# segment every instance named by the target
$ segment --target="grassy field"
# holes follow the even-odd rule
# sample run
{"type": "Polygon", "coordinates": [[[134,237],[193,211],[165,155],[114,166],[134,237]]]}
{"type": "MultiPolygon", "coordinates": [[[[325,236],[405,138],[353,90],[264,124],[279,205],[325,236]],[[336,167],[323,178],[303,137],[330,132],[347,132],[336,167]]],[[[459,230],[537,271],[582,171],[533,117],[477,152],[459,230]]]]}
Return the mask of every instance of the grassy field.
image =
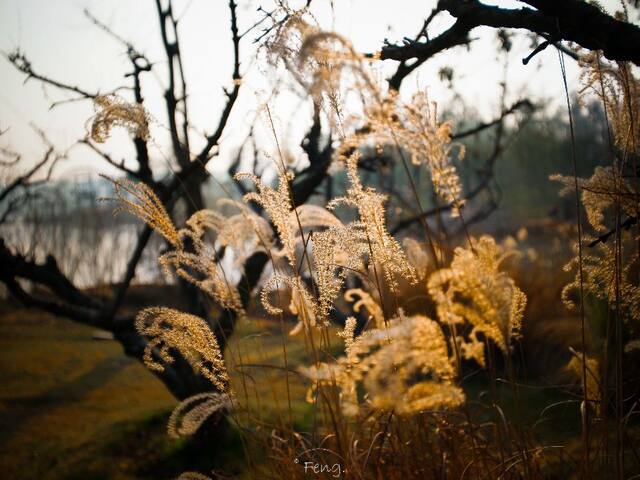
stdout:
{"type": "MultiPolygon", "coordinates": [[[[0,303],[0,479],[173,479],[185,470],[215,471],[234,478],[242,478],[246,470],[242,442],[235,428],[228,429],[222,438],[175,440],[166,436],[166,420],[177,403],[158,379],[136,360],[126,357],[117,341],[96,339],[96,330],[32,310],[0,303]]],[[[297,432],[310,432],[314,424],[313,406],[304,401],[309,382],[295,372],[298,366],[311,363],[301,337],[286,337],[286,367],[283,354],[282,329],[278,322],[250,319],[239,323],[226,351],[226,362],[229,367],[235,392],[242,407],[236,413],[235,420],[254,429],[293,425],[297,432]]],[[[577,407],[566,402],[575,398],[575,392],[550,387],[549,378],[543,381],[532,378],[517,392],[517,399],[506,385],[499,384],[496,392],[509,418],[519,418],[523,425],[534,426],[542,444],[563,445],[570,452],[579,446],[579,419],[577,407]]],[[[544,345],[555,345],[549,332],[530,323],[527,328],[528,348],[536,353],[535,361],[550,365],[558,360],[536,347],[536,339],[544,338],[544,345]]],[[[486,400],[488,381],[480,371],[478,375],[467,372],[465,386],[466,395],[476,402],[486,400]]],[[[571,318],[563,322],[555,318],[553,331],[560,329],[563,344],[574,337],[571,318]]],[[[342,346],[332,330],[332,353],[339,356],[342,346]]],[[[292,327],[287,323],[284,334],[292,327]]]]}
{"type": "Polygon", "coordinates": [[[139,363],[124,356],[117,342],[94,340],[92,329],[26,309],[5,309],[0,314],[0,468],[4,478],[18,479],[105,478],[121,479],[144,477],[141,468],[148,468],[148,461],[161,462],[181,446],[171,444],[160,434],[164,429],[162,420],[175,402],[164,386],[139,363]]]}
{"type": "MultiPolygon", "coordinates": [[[[6,305],[0,307],[0,468],[2,479],[97,479],[172,478],[184,470],[199,467],[203,469],[219,468],[233,475],[242,471],[241,446],[233,432],[207,452],[187,441],[167,438],[165,426],[169,413],[177,403],[163,385],[136,360],[126,357],[117,341],[94,339],[94,329],[32,310],[6,305]]],[[[251,320],[240,323],[227,351],[229,365],[241,360],[246,366],[231,372],[238,394],[250,408],[247,414],[269,423],[289,422],[289,398],[291,398],[291,420],[297,428],[304,429],[312,423],[311,406],[303,401],[307,384],[296,373],[285,374],[280,327],[272,322],[251,320]]],[[[287,355],[291,367],[304,362],[304,344],[288,339],[287,355]]]]}

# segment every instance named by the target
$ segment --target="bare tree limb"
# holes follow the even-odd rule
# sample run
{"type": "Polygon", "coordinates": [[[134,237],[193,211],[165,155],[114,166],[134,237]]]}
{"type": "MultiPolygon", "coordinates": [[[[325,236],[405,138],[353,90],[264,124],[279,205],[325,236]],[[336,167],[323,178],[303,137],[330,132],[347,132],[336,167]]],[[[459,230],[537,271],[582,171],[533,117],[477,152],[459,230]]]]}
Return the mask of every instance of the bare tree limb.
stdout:
{"type": "Polygon", "coordinates": [[[107,326],[101,323],[101,318],[96,310],[76,305],[72,305],[58,302],[54,300],[41,298],[37,297],[26,292],[24,289],[14,277],[6,276],[3,272],[2,279],[11,294],[27,307],[35,307],[53,314],[62,316],[87,325],[101,328],[107,326]]]}
{"type": "Polygon", "coordinates": [[[172,2],[169,0],[166,8],[163,7],[161,0],[156,0],[156,4],[162,40],[167,60],[168,76],[169,83],[165,92],[165,100],[174,155],[179,164],[183,169],[189,162],[189,150],[186,88],[184,80],[177,27],[177,23],[173,15],[172,2]],[[179,103],[183,103],[183,119],[182,126],[178,125],[177,111],[179,103]],[[177,86],[178,74],[182,79],[182,91],[179,99],[177,95],[177,86]],[[172,34],[173,39],[169,38],[172,34]]]}
{"type": "MultiPolygon", "coordinates": [[[[117,41],[126,47],[128,57],[133,68],[132,72],[126,74],[125,77],[133,77],[133,90],[136,103],[144,106],[144,99],[142,95],[141,73],[151,71],[152,65],[145,55],[139,52],[132,43],[126,40],[116,33],[109,27],[91,14],[89,10],[85,8],[84,13],[95,25],[117,41]]],[[[138,169],[135,176],[146,183],[153,184],[153,175],[149,163],[149,158],[148,145],[145,139],[136,136],[133,140],[136,151],[136,155],[138,164],[138,169]]]]}
{"type": "Polygon", "coordinates": [[[85,138],[81,140],[80,139],[79,143],[85,145],[100,156],[108,163],[124,173],[131,176],[142,180],[138,171],[126,167],[124,159],[118,162],[114,159],[107,153],[98,148],[92,141],[87,138],[85,138]]]}
{"type": "Polygon", "coordinates": [[[464,22],[458,20],[453,26],[441,34],[425,42],[412,42],[403,46],[387,45],[382,48],[381,55],[382,60],[390,59],[401,61],[395,73],[389,80],[389,87],[398,91],[404,78],[430,58],[443,51],[457,46],[469,44],[470,40],[468,35],[470,30],[464,22]],[[407,60],[414,59],[413,63],[407,64],[407,60]]]}
{"type": "Polygon", "coordinates": [[[393,59],[401,62],[396,72],[389,81],[391,88],[398,89],[404,78],[428,59],[443,51],[459,45],[465,45],[470,42],[469,33],[478,26],[487,26],[497,28],[523,29],[539,34],[554,44],[562,40],[574,42],[583,47],[592,50],[602,50],[604,55],[611,60],[628,61],[640,66],[640,28],[634,25],[614,18],[603,12],[595,6],[579,0],[522,0],[536,9],[526,7],[518,9],[508,9],[484,4],[477,0],[439,0],[436,11],[446,11],[457,19],[455,23],[441,34],[425,41],[408,41],[401,45],[385,44],[381,50],[381,59],[393,59]],[[413,58],[412,64],[406,62],[413,58]]]}
{"type": "Polygon", "coordinates": [[[618,231],[623,229],[628,230],[633,226],[637,224],[638,220],[635,216],[630,216],[624,221],[620,224],[619,228],[614,228],[603,234],[598,236],[597,238],[588,244],[588,247],[592,248],[601,243],[605,244],[612,235],[618,231]]]}
{"type": "Polygon", "coordinates": [[[63,90],[78,94],[83,98],[95,98],[98,94],[80,88],[76,86],[70,85],[48,77],[35,71],[27,57],[19,50],[17,49],[8,54],[4,54],[8,61],[18,70],[27,75],[25,82],[32,78],[33,78],[47,84],[63,90]]]}
{"type": "Polygon", "coordinates": [[[320,143],[321,137],[320,108],[315,104],[314,111],[313,124],[304,139],[301,146],[308,156],[309,160],[309,166],[297,174],[292,183],[292,197],[295,205],[300,205],[306,202],[308,199],[316,190],[327,176],[327,171],[331,163],[333,156],[333,151],[331,139],[329,138],[323,147],[320,143]]]}
{"type": "Polygon", "coordinates": [[[20,175],[16,178],[0,192],[0,202],[4,200],[9,194],[19,187],[26,186],[31,178],[49,161],[54,152],[53,147],[49,147],[42,159],[38,162],[30,169],[25,173],[20,175]]]}
{"type": "Polygon", "coordinates": [[[508,116],[519,110],[534,110],[534,105],[527,99],[516,101],[511,107],[510,107],[502,112],[500,116],[489,122],[484,122],[479,124],[472,128],[455,133],[450,137],[455,140],[456,140],[477,134],[500,123],[508,116]]]}
{"type": "Polygon", "coordinates": [[[5,244],[3,239],[0,239],[0,262],[3,266],[3,275],[9,278],[21,278],[34,281],[49,288],[53,292],[68,303],[75,306],[90,309],[97,309],[101,307],[101,302],[94,299],[83,293],[76,287],[72,283],[60,270],[54,256],[48,255],[44,264],[39,264],[32,260],[30,260],[19,254],[11,252],[5,244]]]}
{"type": "Polygon", "coordinates": [[[232,78],[234,86],[230,92],[225,89],[225,94],[227,97],[227,102],[218,121],[217,127],[213,134],[208,136],[206,144],[195,160],[204,164],[208,162],[210,152],[218,143],[221,137],[239,93],[241,84],[240,65],[240,42],[241,38],[238,32],[237,17],[237,5],[234,0],[229,0],[230,20],[230,27],[232,36],[233,50],[233,69],[232,78]]]}
{"type": "MultiPolygon", "coordinates": [[[[0,155],[11,159],[9,160],[0,160],[0,167],[9,167],[17,165],[20,161],[21,155],[8,149],[0,147],[0,155]]],[[[0,135],[4,134],[7,130],[0,132],[0,135]]]]}

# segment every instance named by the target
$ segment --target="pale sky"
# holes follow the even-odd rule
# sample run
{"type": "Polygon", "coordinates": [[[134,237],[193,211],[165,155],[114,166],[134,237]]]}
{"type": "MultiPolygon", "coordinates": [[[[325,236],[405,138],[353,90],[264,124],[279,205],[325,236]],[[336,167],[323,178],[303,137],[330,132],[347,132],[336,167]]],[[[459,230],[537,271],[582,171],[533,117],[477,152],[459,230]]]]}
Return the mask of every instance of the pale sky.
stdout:
{"type": "MultiPolygon", "coordinates": [[[[153,121],[151,154],[156,164],[166,166],[167,136],[161,82],[166,64],[153,0],[0,0],[0,51],[9,52],[18,47],[27,55],[35,70],[56,79],[92,91],[107,91],[129,82],[122,77],[130,70],[124,47],[94,26],[83,14],[85,7],[158,65],[158,74],[147,74],[142,87],[153,121]]],[[[212,132],[224,102],[222,86],[230,87],[232,61],[227,0],[175,0],[173,9],[180,18],[181,47],[188,81],[190,110],[194,124],[199,131],[212,132]]],[[[44,130],[60,151],[66,150],[85,134],[94,109],[89,101],[68,103],[49,110],[50,102],[70,97],[52,87],[44,87],[34,79],[24,84],[24,75],[16,71],[5,58],[0,58],[0,129],[10,128],[0,139],[0,145],[23,154],[23,167],[39,158],[44,148],[29,123],[44,130]]],[[[499,111],[499,83],[503,77],[503,70],[497,58],[495,31],[478,28],[472,35],[480,39],[470,52],[461,47],[430,60],[404,82],[403,95],[418,89],[427,89],[432,100],[451,106],[452,94],[438,78],[437,72],[444,64],[453,67],[456,73],[455,85],[467,104],[471,104],[488,120],[499,111]]],[[[349,38],[360,52],[378,51],[385,37],[395,42],[415,34],[437,1],[399,0],[313,0],[313,11],[322,28],[335,30],[349,38]]],[[[283,80],[255,60],[256,47],[252,42],[257,32],[246,35],[242,43],[242,71],[244,82],[240,97],[221,143],[220,157],[210,162],[214,171],[222,167],[239,147],[255,114],[259,97],[283,80]]],[[[518,41],[511,50],[508,70],[509,102],[525,96],[533,100],[550,99],[558,108],[563,103],[563,90],[557,54],[552,47],[542,52],[526,67],[520,61],[532,50],[528,41],[518,41]]],[[[292,95],[285,95],[271,106],[279,121],[281,133],[294,150],[310,121],[310,103],[292,95]]],[[[85,146],[76,146],[70,151],[69,159],[59,166],[56,176],[83,177],[89,174],[116,173],[85,146]]],[[[269,10],[271,0],[238,0],[241,33],[259,17],[256,10],[260,5],[269,10]]],[[[118,158],[134,158],[125,132],[117,132],[104,146],[118,158]]],[[[568,79],[571,88],[578,88],[578,72],[575,63],[567,59],[568,79]]],[[[383,79],[394,71],[396,62],[386,61],[374,66],[383,79]]],[[[441,20],[433,23],[429,31],[432,36],[453,20],[444,13],[441,20]]],[[[486,2],[511,8],[522,5],[515,0],[486,2]]],[[[612,11],[620,3],[616,0],[600,2],[612,11]]]]}

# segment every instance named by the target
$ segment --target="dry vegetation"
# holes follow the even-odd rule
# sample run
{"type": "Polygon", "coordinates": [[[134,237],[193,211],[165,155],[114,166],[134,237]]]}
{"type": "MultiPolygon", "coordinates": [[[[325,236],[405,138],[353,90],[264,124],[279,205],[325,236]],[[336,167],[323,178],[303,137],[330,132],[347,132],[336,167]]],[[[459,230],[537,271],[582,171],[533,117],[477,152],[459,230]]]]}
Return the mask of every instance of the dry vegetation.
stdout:
{"type": "MultiPolygon", "coordinates": [[[[578,345],[564,345],[564,364],[552,367],[576,384],[573,415],[581,415],[581,442],[557,445],[540,436],[537,427],[553,404],[548,405],[534,424],[525,421],[521,402],[531,385],[522,384],[518,354],[527,342],[527,297],[503,264],[516,265],[523,252],[513,237],[500,244],[492,236],[469,237],[452,251],[424,225],[424,237],[405,239],[408,253],[386,228],[385,196],[362,182],[358,166],[362,147],[396,147],[400,160],[428,169],[436,194],[452,208],[451,215],[464,225],[462,188],[453,159],[462,160],[465,149],[451,144],[451,125],[438,121],[436,104],[420,93],[404,104],[394,92],[385,92],[368,73],[368,65],[345,38],[309,25],[304,13],[293,12],[267,43],[268,58],[274,65],[282,60],[304,90],[329,117],[341,136],[335,162],[345,170],[349,184],[343,196],[333,199],[325,206],[294,206],[290,185],[294,179],[281,150],[273,154],[279,182],[274,189],[253,174],[236,174],[237,181],[250,180],[258,189],[245,195],[244,201],[258,205],[268,221],[253,210],[238,205],[239,214],[229,217],[212,210],[198,211],[178,230],[152,191],[143,185],[115,180],[121,206],[148,223],[174,247],[160,259],[168,274],[174,272],[209,293],[220,306],[245,316],[238,292],[218,258],[220,248],[231,248],[238,256],[233,268],[242,268],[247,244],[268,254],[271,270],[258,288],[264,312],[283,322],[285,314],[298,320],[296,326],[282,334],[282,363],[255,364],[240,347],[223,363],[216,339],[201,319],[175,310],[152,308],[138,314],[137,328],[150,339],[144,359],[153,370],[172,360],[169,350],[179,352],[212,382],[213,391],[186,399],[171,415],[169,431],[173,436],[193,434],[212,416],[225,412],[238,428],[248,453],[262,447],[266,458],[248,469],[261,478],[302,478],[308,473],[349,478],[535,478],[547,475],[566,475],[577,466],[583,476],[599,476],[612,467],[630,474],[640,464],[631,439],[636,394],[626,364],[637,348],[639,290],[637,281],[638,233],[633,227],[606,234],[608,226],[638,216],[638,194],[631,164],[637,156],[637,121],[638,84],[631,69],[608,63],[595,53],[585,65],[585,90],[599,91],[608,113],[616,152],[613,167],[597,168],[591,178],[557,177],[586,209],[590,230],[579,224],[574,256],[564,269],[576,275],[562,290],[563,302],[580,317],[578,345]],[[275,423],[266,423],[248,406],[263,395],[249,370],[256,368],[285,368],[287,407],[275,423]],[[586,301],[600,302],[612,317],[602,351],[587,340],[586,301]],[[296,390],[291,385],[304,376],[314,422],[309,431],[298,431],[293,419],[296,390]],[[330,328],[331,313],[341,295],[356,303],[341,332],[330,328]],[[304,338],[306,366],[291,362],[291,336],[304,338]],[[360,107],[349,112],[344,99],[357,91],[360,107]],[[476,393],[473,378],[486,378],[488,391],[476,393]],[[356,211],[353,221],[339,219],[344,206],[356,211]],[[406,299],[408,294],[419,299],[417,307],[406,299]],[[336,353],[336,343],[344,343],[344,353],[336,353]],[[353,277],[362,287],[347,288],[353,277]]],[[[202,478],[197,474],[185,474],[183,478],[202,478]]],[[[268,104],[264,116],[272,122],[268,104]]]]}
{"type": "MultiPolygon", "coordinates": [[[[452,124],[438,117],[437,103],[422,91],[406,101],[376,80],[369,70],[376,57],[364,58],[345,37],[317,28],[307,12],[283,9],[286,14],[265,39],[264,57],[274,69],[282,64],[338,136],[332,167],[346,176],[346,191],[322,205],[296,205],[292,185],[296,179],[276,131],[270,104],[263,105],[263,119],[274,138],[271,169],[277,174],[276,186],[253,172],[235,174],[245,193],[243,201],[222,200],[215,209],[197,210],[179,227],[154,189],[141,182],[114,178],[116,208],[139,218],[166,240],[167,250],[158,258],[167,276],[193,284],[212,299],[218,309],[241,319],[232,339],[218,337],[208,320],[167,306],[148,307],[138,313],[134,327],[147,341],[143,359],[150,369],[162,372],[179,357],[210,382],[210,390],[183,400],[168,418],[170,437],[193,436],[204,445],[220,425],[230,425],[240,442],[246,464],[241,474],[249,478],[479,478],[631,478],[640,470],[638,412],[638,355],[640,351],[640,254],[638,169],[640,84],[631,66],[575,49],[584,72],[582,98],[596,95],[603,104],[611,135],[609,166],[596,168],[591,177],[555,176],[581,212],[575,225],[544,226],[544,242],[560,244],[557,255],[525,229],[499,239],[487,234],[474,234],[467,228],[464,187],[458,171],[466,150],[452,138],[452,124]],[[365,152],[386,150],[404,167],[417,212],[423,212],[423,201],[413,183],[411,169],[426,171],[438,202],[448,207],[447,221],[461,229],[458,237],[444,235],[422,220],[420,233],[400,238],[389,233],[386,195],[364,181],[360,166],[365,152]],[[241,277],[248,259],[259,251],[268,262],[248,305],[243,299],[241,277]],[[338,322],[336,312],[347,312],[338,322]]],[[[95,142],[104,142],[113,127],[126,127],[135,137],[148,137],[148,116],[141,107],[113,96],[98,97],[91,135],[95,142]]],[[[182,480],[212,478],[237,471],[206,470],[182,474],[182,480]]]]}

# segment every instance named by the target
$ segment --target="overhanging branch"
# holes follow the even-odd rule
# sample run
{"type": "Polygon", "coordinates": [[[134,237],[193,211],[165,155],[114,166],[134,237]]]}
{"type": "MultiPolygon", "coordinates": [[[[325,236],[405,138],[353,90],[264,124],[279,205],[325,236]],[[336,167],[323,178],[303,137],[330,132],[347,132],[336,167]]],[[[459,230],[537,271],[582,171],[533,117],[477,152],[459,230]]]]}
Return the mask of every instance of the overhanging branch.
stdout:
{"type": "Polygon", "coordinates": [[[391,88],[398,89],[403,79],[416,68],[430,58],[443,51],[459,45],[469,44],[469,33],[477,27],[486,26],[495,28],[522,29],[541,35],[553,44],[562,40],[574,42],[584,48],[591,50],[601,50],[608,59],[616,61],[630,61],[640,66],[640,28],[630,23],[611,17],[595,6],[580,0],[522,0],[533,8],[508,9],[484,4],[477,0],[439,0],[436,11],[446,11],[457,19],[452,26],[436,37],[422,41],[410,41],[400,45],[385,45],[381,50],[381,58],[400,61],[400,66],[389,82],[391,88]],[[410,60],[414,61],[410,64],[406,63],[410,60]]]}

